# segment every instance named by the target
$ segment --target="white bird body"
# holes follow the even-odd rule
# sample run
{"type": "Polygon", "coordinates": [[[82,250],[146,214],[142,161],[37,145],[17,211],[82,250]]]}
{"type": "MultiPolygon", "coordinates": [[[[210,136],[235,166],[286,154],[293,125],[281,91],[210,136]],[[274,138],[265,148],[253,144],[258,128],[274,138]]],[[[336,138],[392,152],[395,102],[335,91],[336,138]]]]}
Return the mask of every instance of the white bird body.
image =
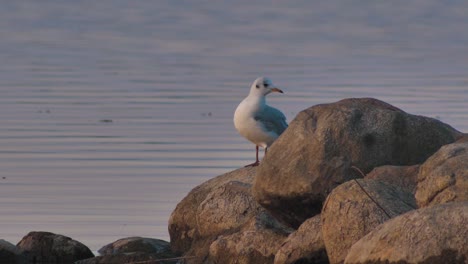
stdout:
{"type": "Polygon", "coordinates": [[[282,93],[282,91],[274,86],[269,79],[261,77],[255,80],[251,87],[250,93],[238,106],[234,114],[234,124],[239,134],[246,138],[257,146],[257,159],[253,166],[258,165],[258,146],[262,147],[266,150],[281,134],[287,127],[286,118],[282,112],[277,109],[267,105],[265,96],[272,92],[278,92],[282,93]]]}
{"type": "Polygon", "coordinates": [[[234,117],[234,122],[235,126],[239,133],[241,135],[250,141],[258,146],[265,148],[269,147],[279,136],[275,131],[269,130],[265,127],[264,123],[254,117],[259,113],[268,111],[269,106],[266,105],[264,96],[259,97],[257,96],[249,96],[240,103],[235,112],[234,117]]]}

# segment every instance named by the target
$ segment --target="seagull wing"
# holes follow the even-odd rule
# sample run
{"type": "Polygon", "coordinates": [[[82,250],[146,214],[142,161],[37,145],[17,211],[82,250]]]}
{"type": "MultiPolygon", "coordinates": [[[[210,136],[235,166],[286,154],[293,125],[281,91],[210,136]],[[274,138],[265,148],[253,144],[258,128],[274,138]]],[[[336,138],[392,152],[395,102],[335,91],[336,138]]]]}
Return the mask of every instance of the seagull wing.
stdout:
{"type": "Polygon", "coordinates": [[[285,115],[282,112],[275,108],[265,105],[265,108],[261,111],[257,112],[254,117],[255,120],[262,123],[265,128],[269,131],[271,131],[275,132],[278,136],[281,135],[288,126],[285,115]]]}

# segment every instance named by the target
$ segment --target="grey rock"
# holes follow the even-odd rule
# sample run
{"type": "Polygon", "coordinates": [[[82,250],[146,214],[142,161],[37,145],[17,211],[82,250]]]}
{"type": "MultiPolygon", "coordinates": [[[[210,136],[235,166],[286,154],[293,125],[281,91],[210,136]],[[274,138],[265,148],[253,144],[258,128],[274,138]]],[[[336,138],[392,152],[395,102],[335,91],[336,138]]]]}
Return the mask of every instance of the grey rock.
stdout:
{"type": "Polygon", "coordinates": [[[415,210],[396,217],[379,226],[362,238],[352,246],[346,258],[345,263],[350,264],[364,263],[368,264],[387,263],[398,263],[463,264],[468,263],[468,202],[453,202],[415,210]]]}
{"type": "Polygon", "coordinates": [[[416,208],[414,198],[411,193],[403,191],[402,189],[390,184],[381,181],[369,179],[357,179],[345,183],[334,189],[328,197],[326,201],[321,215],[322,225],[322,233],[324,242],[330,263],[342,263],[352,245],[377,226],[396,216],[416,208]]]}
{"type": "Polygon", "coordinates": [[[134,253],[138,252],[158,255],[164,258],[177,257],[172,252],[170,248],[170,243],[166,241],[158,239],[141,237],[130,237],[126,238],[120,239],[101,248],[97,251],[102,255],[109,255],[125,253],[134,253]]]}
{"type": "Polygon", "coordinates": [[[329,193],[337,186],[351,179],[362,177],[349,168],[354,165],[366,174],[376,167],[384,165],[413,165],[422,163],[443,145],[454,142],[461,134],[448,125],[431,118],[409,114],[387,103],[371,98],[352,98],[333,103],[314,106],[299,113],[286,130],[274,143],[260,165],[253,188],[253,194],[257,201],[272,213],[276,218],[292,227],[296,228],[307,219],[320,213],[324,201],[329,193]]]}
{"type": "Polygon", "coordinates": [[[77,264],[106,264],[104,263],[121,264],[138,262],[149,263],[174,263],[178,260],[180,260],[179,256],[171,251],[169,242],[163,240],[143,237],[128,237],[116,241],[103,247],[98,252],[103,256],[99,256],[75,262],[77,264]]]}
{"type": "Polygon", "coordinates": [[[290,264],[299,263],[306,264],[304,263],[317,264],[325,264],[329,263],[325,247],[322,236],[321,229],[321,215],[317,215],[305,221],[296,231],[289,235],[278,251],[275,255],[274,264],[290,264]]]}
{"type": "Polygon", "coordinates": [[[95,257],[83,260],[77,261],[76,260],[75,264],[121,264],[138,263],[142,263],[148,264],[152,263],[163,264],[173,264],[180,260],[185,260],[182,258],[161,258],[161,256],[157,254],[152,254],[141,252],[134,252],[132,253],[120,253],[95,257]]]}
{"type": "Polygon", "coordinates": [[[25,260],[22,255],[20,250],[16,246],[9,242],[2,239],[0,239],[0,263],[4,263],[15,264],[25,263],[25,260]]]}
{"type": "Polygon", "coordinates": [[[444,146],[436,153],[427,160],[420,168],[418,176],[418,181],[415,196],[419,207],[430,206],[453,201],[464,201],[468,200],[468,142],[463,143],[455,143],[444,146]]]}
{"type": "Polygon", "coordinates": [[[72,263],[79,260],[90,258],[94,256],[90,249],[81,243],[68,237],[61,235],[48,232],[30,232],[17,244],[17,248],[20,249],[29,262],[34,263],[48,264],[49,263],[53,264],[58,263],[72,263]]]}

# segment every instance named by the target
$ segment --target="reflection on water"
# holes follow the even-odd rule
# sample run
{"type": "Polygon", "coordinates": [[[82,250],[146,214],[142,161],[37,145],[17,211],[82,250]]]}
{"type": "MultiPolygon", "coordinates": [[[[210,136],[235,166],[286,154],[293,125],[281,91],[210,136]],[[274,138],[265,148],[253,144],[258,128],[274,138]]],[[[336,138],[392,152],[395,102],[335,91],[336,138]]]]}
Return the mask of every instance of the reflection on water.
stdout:
{"type": "Polygon", "coordinates": [[[285,91],[285,95],[269,95],[269,103],[283,111],[290,121],[301,110],[315,104],[331,102],[348,97],[376,97],[412,113],[436,117],[462,131],[468,131],[468,37],[466,33],[468,4],[455,1],[448,3],[433,0],[395,3],[364,1],[352,4],[329,1],[301,1],[263,5],[248,2],[222,5],[206,1],[192,3],[141,1],[99,1],[61,2],[46,0],[9,2],[0,8],[0,60],[0,207],[0,237],[14,243],[31,230],[45,230],[65,234],[83,242],[94,250],[118,238],[136,235],[168,239],[167,220],[178,201],[192,188],[203,181],[251,162],[255,149],[235,132],[232,122],[233,109],[247,95],[251,81],[261,75],[267,75],[285,91]]]}

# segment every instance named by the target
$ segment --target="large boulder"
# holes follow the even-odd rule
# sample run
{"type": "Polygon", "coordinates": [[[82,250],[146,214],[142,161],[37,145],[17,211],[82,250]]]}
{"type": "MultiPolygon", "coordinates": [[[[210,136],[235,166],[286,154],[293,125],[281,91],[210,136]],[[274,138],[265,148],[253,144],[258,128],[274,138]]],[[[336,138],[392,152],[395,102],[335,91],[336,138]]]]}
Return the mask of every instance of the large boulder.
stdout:
{"type": "Polygon", "coordinates": [[[430,206],[453,201],[463,201],[468,200],[468,142],[463,143],[455,143],[444,146],[436,153],[427,160],[421,167],[418,176],[418,181],[415,195],[417,202],[420,207],[430,206]]]}
{"type": "Polygon", "coordinates": [[[317,215],[307,220],[300,226],[298,230],[289,235],[278,251],[275,255],[274,264],[292,264],[299,263],[306,264],[304,263],[317,264],[327,264],[329,263],[322,236],[321,229],[322,228],[320,215],[317,215]]]}
{"type": "Polygon", "coordinates": [[[345,263],[351,264],[364,263],[368,264],[387,263],[402,263],[461,264],[468,263],[468,202],[453,202],[420,209],[412,211],[394,218],[377,227],[372,231],[357,242],[352,246],[346,258],[345,263]]]}
{"type": "Polygon", "coordinates": [[[409,192],[414,193],[417,183],[417,178],[419,170],[420,165],[401,166],[383,165],[385,166],[376,167],[369,173],[365,177],[365,179],[374,179],[386,182],[400,187],[404,189],[409,192]]]}
{"type": "Polygon", "coordinates": [[[186,261],[195,263],[207,257],[211,243],[220,235],[225,235],[235,233],[253,217],[260,212],[260,207],[251,194],[251,185],[256,172],[256,167],[250,167],[236,170],[217,177],[202,184],[193,189],[177,206],[170,217],[169,224],[169,232],[171,239],[171,246],[174,251],[183,255],[196,257],[196,259],[186,261]]]}
{"type": "Polygon", "coordinates": [[[371,98],[352,98],[333,103],[317,105],[300,112],[285,131],[270,148],[268,154],[260,164],[253,188],[254,198],[278,219],[295,228],[307,219],[319,213],[326,196],[337,186],[351,179],[362,177],[349,167],[354,166],[360,169],[366,174],[376,167],[384,165],[413,165],[422,163],[443,145],[454,142],[461,134],[448,125],[431,118],[409,114],[387,103],[371,98]]]}
{"type": "Polygon", "coordinates": [[[321,216],[322,224],[322,235],[330,263],[342,263],[352,245],[376,227],[389,219],[406,212],[415,209],[416,206],[413,195],[396,186],[381,181],[369,179],[357,179],[345,183],[334,189],[328,197],[324,205],[321,216]]]}
{"type": "Polygon", "coordinates": [[[48,232],[29,232],[17,245],[17,246],[31,263],[72,263],[79,260],[90,258],[94,256],[90,249],[83,244],[77,241],[65,236],[48,232]]]}
{"type": "Polygon", "coordinates": [[[236,233],[220,236],[211,244],[209,252],[209,259],[207,263],[244,264],[256,263],[261,264],[272,263],[276,253],[281,246],[283,242],[292,231],[288,228],[282,225],[273,218],[267,212],[263,211],[255,216],[236,233]]]}

